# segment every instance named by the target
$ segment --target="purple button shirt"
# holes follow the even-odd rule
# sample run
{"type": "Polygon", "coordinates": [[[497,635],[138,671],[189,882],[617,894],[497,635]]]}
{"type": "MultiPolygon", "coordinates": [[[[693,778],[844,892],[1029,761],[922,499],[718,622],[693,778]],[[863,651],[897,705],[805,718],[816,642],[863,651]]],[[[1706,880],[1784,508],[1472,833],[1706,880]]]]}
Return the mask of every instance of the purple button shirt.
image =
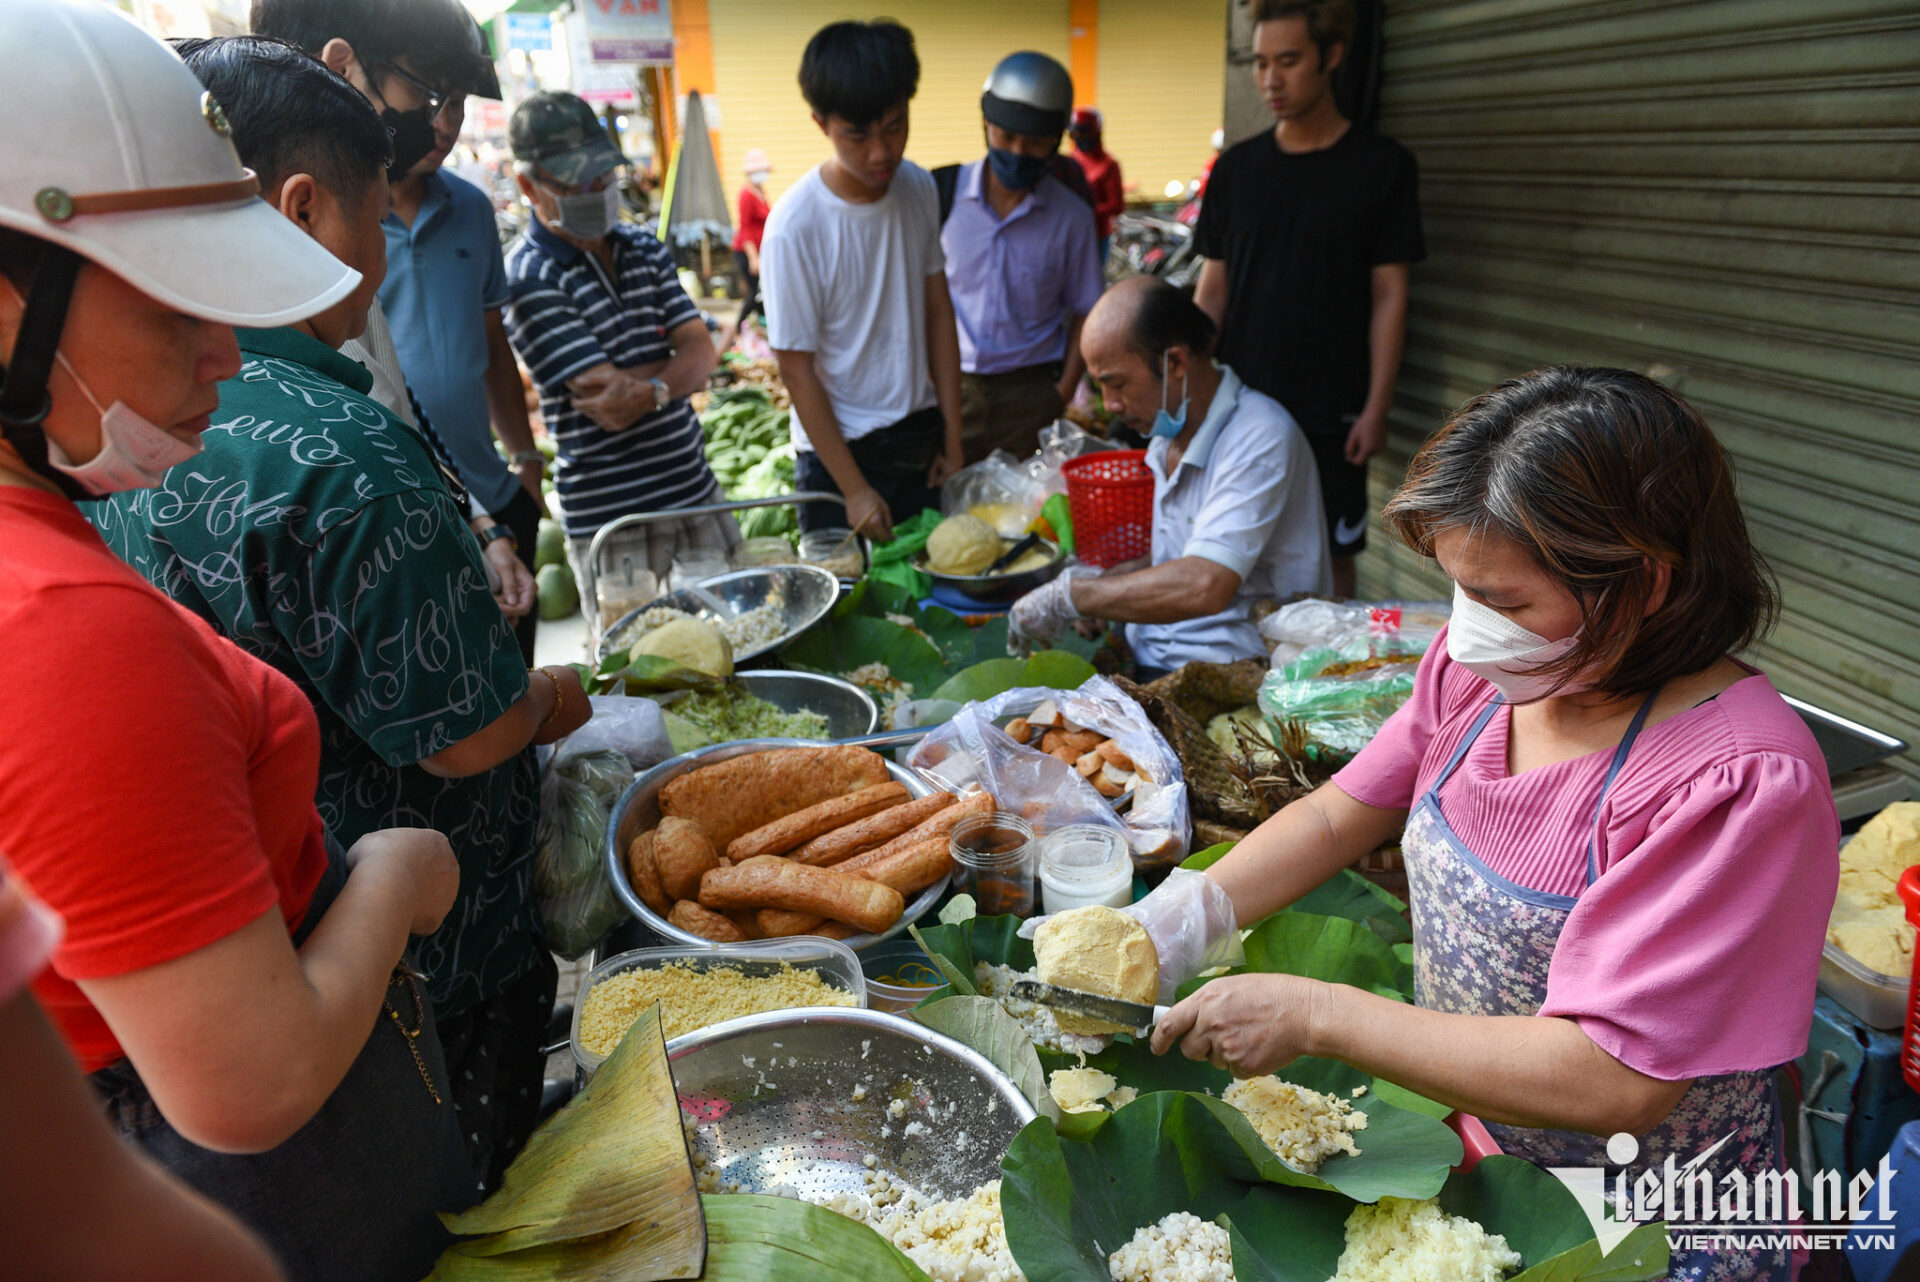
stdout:
{"type": "Polygon", "coordinates": [[[1064,358],[1068,318],[1087,315],[1104,290],[1092,211],[1084,202],[1050,177],[1044,179],[1002,221],[986,200],[983,159],[960,167],[952,211],[941,233],[949,288],[957,319],[962,368],[968,373],[993,374],[1064,358]]]}

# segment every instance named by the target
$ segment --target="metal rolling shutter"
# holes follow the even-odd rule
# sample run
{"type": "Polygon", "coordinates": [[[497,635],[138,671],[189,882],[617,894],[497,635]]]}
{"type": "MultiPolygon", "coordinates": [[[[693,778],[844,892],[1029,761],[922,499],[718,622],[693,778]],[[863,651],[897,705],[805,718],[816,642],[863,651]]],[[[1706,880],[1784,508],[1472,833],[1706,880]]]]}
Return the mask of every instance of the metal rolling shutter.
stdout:
{"type": "MultiPolygon", "coordinates": [[[[1415,269],[1409,339],[1389,454],[1374,468],[1376,511],[1417,445],[1462,400],[1498,380],[1544,363],[1579,362],[1629,366],[1661,377],[1697,405],[1736,458],[1747,516],[1785,591],[1783,623],[1755,657],[1783,690],[1920,745],[1920,162],[1920,9],[1909,0],[1711,0],[1389,0],[1382,127],[1419,156],[1430,258],[1415,269]]],[[[1360,571],[1366,593],[1433,593],[1441,581],[1377,529],[1360,571]]],[[[1920,780],[1912,753],[1896,764],[1920,780]]]]}

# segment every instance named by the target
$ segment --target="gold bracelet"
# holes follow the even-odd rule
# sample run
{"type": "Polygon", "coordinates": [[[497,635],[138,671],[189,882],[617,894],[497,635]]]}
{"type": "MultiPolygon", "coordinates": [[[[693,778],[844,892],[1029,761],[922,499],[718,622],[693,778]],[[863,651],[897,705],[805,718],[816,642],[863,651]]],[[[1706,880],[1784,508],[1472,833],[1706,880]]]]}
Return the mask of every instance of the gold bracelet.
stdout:
{"type": "Polygon", "coordinates": [[[535,734],[543,733],[557,720],[564,706],[564,692],[556,676],[545,667],[530,670],[547,677],[554,690],[554,701],[552,709],[538,727],[535,734]]]}

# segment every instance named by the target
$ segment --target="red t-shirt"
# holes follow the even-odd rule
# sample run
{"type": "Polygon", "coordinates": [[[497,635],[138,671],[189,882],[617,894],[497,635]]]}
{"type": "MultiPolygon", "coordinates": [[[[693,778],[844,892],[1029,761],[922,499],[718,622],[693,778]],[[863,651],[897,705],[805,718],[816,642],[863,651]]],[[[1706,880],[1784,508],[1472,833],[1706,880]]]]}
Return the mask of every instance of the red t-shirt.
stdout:
{"type": "Polygon", "coordinates": [[[762,243],[770,206],[764,197],[750,185],[741,187],[738,203],[738,225],[731,247],[735,250],[743,250],[749,243],[759,250],[762,243]]]}
{"type": "Polygon", "coordinates": [[[206,623],[162,596],[112,555],[72,504],[56,494],[0,485],[0,705],[9,715],[0,743],[0,851],[37,898],[64,919],[67,933],[33,990],[87,1072],[121,1059],[121,1046],[74,981],[122,975],[175,959],[232,934],[276,907],[290,931],[299,923],[325,868],[324,830],[314,803],[320,744],[313,710],[293,682],[218,636],[206,623]]]}

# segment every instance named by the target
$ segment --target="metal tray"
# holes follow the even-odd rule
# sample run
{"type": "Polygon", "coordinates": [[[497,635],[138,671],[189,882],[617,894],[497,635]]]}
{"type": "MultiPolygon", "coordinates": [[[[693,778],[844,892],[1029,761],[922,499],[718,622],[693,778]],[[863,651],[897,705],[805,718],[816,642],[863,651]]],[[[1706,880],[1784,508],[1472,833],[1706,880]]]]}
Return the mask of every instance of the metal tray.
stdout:
{"type": "MultiPolygon", "coordinates": [[[[1010,601],[1048,582],[1059,575],[1067,558],[1055,542],[1041,539],[1039,548],[1048,552],[1052,559],[1046,565],[1016,574],[978,575],[956,575],[939,573],[931,568],[924,550],[915,553],[911,559],[913,567],[927,574],[938,584],[948,586],[974,601],[989,603],[1010,601]]],[[[1016,541],[1002,537],[1003,552],[1016,541]]]]}
{"type": "Polygon", "coordinates": [[[642,634],[636,625],[640,616],[655,607],[670,606],[716,624],[774,601],[781,607],[781,634],[764,645],[735,651],[735,664],[745,663],[773,652],[823,619],[838,599],[841,583],[832,573],[811,565],[791,564],[734,571],[705,580],[695,587],[656,598],[620,617],[595,640],[595,662],[615,649],[628,649],[642,634]]]}
{"type": "Polygon", "coordinates": [[[1904,752],[1909,746],[1905,742],[1794,698],[1786,696],[1786,701],[1809,726],[1826,760],[1830,778],[1904,752]]]}
{"type": "MultiPolygon", "coordinates": [[[[767,669],[735,673],[733,679],[751,695],[770,703],[783,712],[814,711],[826,717],[828,738],[836,740],[872,734],[879,722],[879,707],[865,690],[839,678],[817,673],[780,669],[767,669]]],[[[655,697],[662,708],[671,712],[677,703],[695,692],[675,692],[655,697]]]]}
{"type": "MultiPolygon", "coordinates": [[[[617,800],[610,815],[604,858],[610,882],[621,904],[643,925],[668,942],[715,948],[718,944],[673,925],[647,906],[632,889],[625,865],[625,851],[635,836],[656,826],[660,819],[657,794],[666,783],[698,766],[770,748],[823,746],[820,742],[785,738],[762,738],[717,745],[676,756],[640,774],[617,800]]],[[[889,930],[876,934],[856,934],[841,942],[855,951],[898,935],[932,908],[946,888],[946,879],[941,879],[909,901],[900,919],[889,930]]],[[[882,758],[891,777],[905,786],[912,799],[928,795],[934,788],[917,772],[882,758]]]]}
{"type": "Polygon", "coordinates": [[[862,1193],[870,1160],[926,1196],[963,1199],[1000,1174],[1000,1158],[1036,1111],[1005,1074],[972,1048],[901,1017],[865,1010],[820,1006],[733,1019],[674,1039],[666,1047],[682,1108],[694,1118],[691,1148],[702,1169],[712,1169],[724,1188],[818,1198],[837,1193],[862,1193]],[[906,1105],[897,1118],[888,1111],[896,1098],[906,1105]]]}

